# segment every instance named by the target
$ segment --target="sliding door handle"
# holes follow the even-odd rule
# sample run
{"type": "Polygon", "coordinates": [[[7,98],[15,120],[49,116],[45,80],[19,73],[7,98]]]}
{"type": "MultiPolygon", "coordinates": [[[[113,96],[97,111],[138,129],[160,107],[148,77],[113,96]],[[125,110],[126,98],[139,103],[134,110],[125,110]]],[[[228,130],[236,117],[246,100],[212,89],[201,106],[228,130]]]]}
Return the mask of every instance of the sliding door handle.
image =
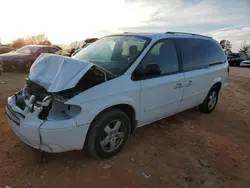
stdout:
{"type": "Polygon", "coordinates": [[[187,87],[192,85],[192,80],[190,80],[186,85],[187,87]]]}
{"type": "Polygon", "coordinates": [[[177,83],[174,87],[174,89],[182,88],[183,87],[182,83],[177,83]]]}

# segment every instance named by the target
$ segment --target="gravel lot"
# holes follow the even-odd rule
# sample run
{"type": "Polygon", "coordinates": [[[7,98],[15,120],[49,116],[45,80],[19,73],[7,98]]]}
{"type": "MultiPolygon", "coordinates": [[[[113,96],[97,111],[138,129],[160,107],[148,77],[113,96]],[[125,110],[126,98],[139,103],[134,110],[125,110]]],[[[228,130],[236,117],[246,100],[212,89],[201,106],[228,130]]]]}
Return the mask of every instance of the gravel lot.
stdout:
{"type": "Polygon", "coordinates": [[[212,114],[202,114],[196,109],[189,110],[166,119],[157,122],[136,130],[130,138],[123,151],[117,156],[109,160],[99,161],[90,159],[85,151],[75,151],[58,154],[45,154],[46,162],[40,165],[40,155],[39,151],[35,150],[21,142],[9,127],[4,116],[4,106],[6,102],[6,97],[12,94],[24,85],[24,79],[27,75],[15,73],[4,73],[0,78],[0,187],[11,186],[12,188],[17,187],[58,187],[62,188],[66,187],[109,188],[116,188],[120,187],[127,188],[149,187],[156,188],[176,187],[191,188],[199,187],[204,188],[211,188],[222,187],[229,188],[234,187],[245,188],[249,188],[250,182],[250,68],[231,68],[228,87],[222,90],[217,108],[212,114]],[[152,177],[147,179],[141,174],[144,172],[152,177]],[[111,168],[103,168],[105,166],[111,168]]]}

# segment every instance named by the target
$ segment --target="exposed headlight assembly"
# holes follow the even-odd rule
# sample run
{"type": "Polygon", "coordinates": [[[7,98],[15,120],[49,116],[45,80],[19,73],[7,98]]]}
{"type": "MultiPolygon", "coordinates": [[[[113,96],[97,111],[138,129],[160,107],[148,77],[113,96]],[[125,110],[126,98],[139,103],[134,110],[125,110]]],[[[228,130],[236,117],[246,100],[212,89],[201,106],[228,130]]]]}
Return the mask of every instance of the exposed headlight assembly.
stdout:
{"type": "Polygon", "coordinates": [[[65,120],[73,118],[78,115],[81,111],[81,107],[80,107],[76,105],[71,105],[65,104],[61,101],[59,101],[54,99],[45,107],[43,107],[43,109],[39,117],[41,119],[45,119],[49,121],[56,121],[65,120]]]}

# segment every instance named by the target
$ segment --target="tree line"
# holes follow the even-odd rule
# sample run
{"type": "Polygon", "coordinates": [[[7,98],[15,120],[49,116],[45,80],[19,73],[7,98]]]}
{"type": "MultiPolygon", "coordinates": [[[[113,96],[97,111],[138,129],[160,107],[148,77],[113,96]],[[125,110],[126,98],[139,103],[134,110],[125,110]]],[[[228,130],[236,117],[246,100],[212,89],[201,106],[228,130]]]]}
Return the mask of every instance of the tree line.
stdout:
{"type": "MultiPolygon", "coordinates": [[[[220,44],[224,50],[226,54],[229,54],[233,52],[231,50],[232,46],[232,45],[230,41],[228,40],[224,40],[226,39],[222,40],[221,39],[220,44]]],[[[250,55],[250,44],[248,44],[245,42],[244,42],[239,51],[240,52],[242,52],[246,54],[246,55],[250,55]]]]}
{"type": "MultiPolygon", "coordinates": [[[[18,38],[12,41],[9,45],[16,49],[22,47],[26,45],[47,45],[51,46],[52,44],[45,35],[46,34],[40,34],[36,35],[28,36],[22,38],[18,38]]],[[[72,49],[72,48],[76,49],[81,47],[84,43],[90,43],[97,40],[99,38],[88,38],[83,41],[75,41],[71,43],[68,47],[68,50],[72,49]]],[[[232,50],[232,45],[230,41],[225,39],[220,41],[220,44],[224,50],[226,54],[232,53],[231,48],[232,50]]],[[[247,44],[245,41],[238,52],[243,52],[248,55],[250,56],[250,44],[247,44]]],[[[52,46],[56,46],[60,47],[58,45],[54,45],[52,46]]],[[[0,41],[0,46],[1,44],[1,39],[0,41]]]]}
{"type": "Polygon", "coordinates": [[[10,44],[13,48],[18,48],[22,47],[26,45],[47,45],[51,46],[52,44],[44,34],[40,34],[36,35],[28,36],[22,38],[18,38],[12,41],[10,44]]]}
{"type": "MultiPolygon", "coordinates": [[[[88,38],[82,41],[75,41],[68,45],[58,45],[52,44],[52,43],[45,34],[38,34],[36,35],[27,36],[20,38],[18,38],[14,40],[7,44],[7,45],[11,46],[16,49],[19,48],[20,48],[26,45],[44,45],[61,47],[65,49],[66,48],[67,50],[71,50],[71,48],[76,48],[74,49],[80,48],[86,43],[91,43],[99,39],[97,38],[88,38]]],[[[1,44],[1,38],[0,40],[0,46],[1,44]]]]}

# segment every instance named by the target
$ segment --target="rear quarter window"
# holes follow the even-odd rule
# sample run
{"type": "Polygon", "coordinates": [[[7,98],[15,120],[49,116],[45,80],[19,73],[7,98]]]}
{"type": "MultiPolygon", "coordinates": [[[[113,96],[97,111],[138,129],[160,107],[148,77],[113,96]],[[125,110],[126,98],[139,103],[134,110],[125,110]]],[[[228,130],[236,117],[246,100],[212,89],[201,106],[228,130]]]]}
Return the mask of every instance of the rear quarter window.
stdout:
{"type": "Polygon", "coordinates": [[[176,42],[179,47],[181,53],[183,64],[183,69],[184,71],[193,70],[206,67],[213,64],[222,63],[226,61],[226,57],[223,51],[219,45],[214,41],[205,39],[182,38],[181,38],[177,39],[176,38],[176,42]]]}
{"type": "Polygon", "coordinates": [[[55,54],[58,50],[59,49],[53,48],[48,48],[47,50],[48,52],[46,53],[51,53],[55,54]]]}

